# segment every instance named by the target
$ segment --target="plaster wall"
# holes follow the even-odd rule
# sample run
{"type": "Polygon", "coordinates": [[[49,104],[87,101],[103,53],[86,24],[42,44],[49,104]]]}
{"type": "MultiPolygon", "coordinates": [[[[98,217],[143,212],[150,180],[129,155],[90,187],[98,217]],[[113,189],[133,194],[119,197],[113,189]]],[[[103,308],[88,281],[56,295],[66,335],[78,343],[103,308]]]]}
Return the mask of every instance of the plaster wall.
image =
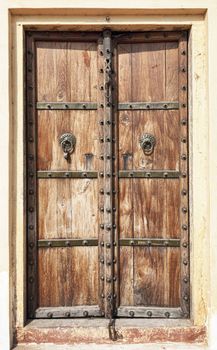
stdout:
{"type": "Polygon", "coordinates": [[[217,350],[216,330],[217,326],[217,285],[216,281],[217,269],[217,223],[216,218],[217,206],[216,202],[217,186],[215,182],[217,166],[217,156],[215,150],[217,146],[217,119],[217,100],[215,96],[215,87],[217,79],[216,60],[217,49],[215,45],[217,30],[217,2],[213,1],[137,1],[109,1],[106,6],[103,1],[55,1],[55,9],[53,1],[5,1],[0,4],[1,39],[0,44],[1,57],[0,68],[0,129],[2,133],[0,140],[0,156],[2,168],[0,175],[1,238],[0,253],[0,349],[9,350],[15,326],[23,327],[25,319],[25,239],[23,198],[24,194],[23,181],[23,168],[24,164],[23,147],[23,34],[24,28],[45,29],[83,30],[92,28],[101,29],[107,26],[113,29],[135,30],[190,28],[189,46],[190,52],[189,61],[190,71],[189,75],[190,103],[190,134],[191,152],[190,159],[191,177],[190,181],[191,195],[191,258],[192,324],[196,326],[208,326],[210,350],[217,350]]]}

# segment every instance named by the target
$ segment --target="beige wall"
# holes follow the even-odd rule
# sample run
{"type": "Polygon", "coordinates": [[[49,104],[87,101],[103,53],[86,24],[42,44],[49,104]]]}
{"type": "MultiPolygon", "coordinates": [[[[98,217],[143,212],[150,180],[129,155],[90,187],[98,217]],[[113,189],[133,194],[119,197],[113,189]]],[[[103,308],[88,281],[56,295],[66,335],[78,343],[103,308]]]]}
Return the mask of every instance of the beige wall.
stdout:
{"type": "Polygon", "coordinates": [[[145,30],[165,28],[169,29],[178,28],[191,28],[189,44],[190,52],[189,64],[191,68],[189,73],[190,97],[190,133],[191,151],[190,160],[191,176],[190,183],[192,199],[191,204],[191,265],[192,313],[192,322],[196,325],[208,324],[210,349],[217,350],[217,343],[215,336],[217,325],[217,221],[216,216],[217,181],[215,181],[217,170],[217,104],[216,92],[217,72],[216,66],[217,6],[217,0],[203,1],[190,0],[174,1],[119,1],[117,6],[117,1],[108,1],[106,10],[103,1],[55,1],[55,7],[59,10],[53,9],[53,1],[3,1],[0,6],[1,39],[0,44],[1,56],[0,67],[0,129],[2,133],[0,139],[1,162],[0,183],[1,192],[0,201],[1,214],[0,275],[0,348],[8,350],[14,325],[24,326],[25,277],[25,237],[23,210],[23,68],[23,31],[25,27],[38,28],[66,29],[101,28],[108,26],[112,28],[145,30]],[[86,12],[89,7],[90,16],[84,16],[82,11],[86,12]],[[109,14],[110,20],[105,19],[109,14]],[[9,60],[11,63],[9,71],[9,60]]]}

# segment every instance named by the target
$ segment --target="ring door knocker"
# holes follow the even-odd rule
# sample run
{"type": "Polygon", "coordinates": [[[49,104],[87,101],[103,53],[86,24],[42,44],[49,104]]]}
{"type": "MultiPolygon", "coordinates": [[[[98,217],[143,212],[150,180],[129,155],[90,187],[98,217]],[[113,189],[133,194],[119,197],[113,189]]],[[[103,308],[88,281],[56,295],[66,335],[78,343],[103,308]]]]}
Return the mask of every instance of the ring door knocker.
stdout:
{"type": "Polygon", "coordinates": [[[76,143],[76,139],[74,135],[70,133],[65,133],[61,135],[59,139],[59,142],[62,148],[64,155],[64,157],[68,162],[70,158],[70,154],[72,154],[74,152],[76,143]]]}
{"type": "Polygon", "coordinates": [[[141,147],[146,155],[151,155],[153,153],[156,142],[156,141],[155,137],[151,134],[144,134],[140,139],[140,143],[141,147]]]}

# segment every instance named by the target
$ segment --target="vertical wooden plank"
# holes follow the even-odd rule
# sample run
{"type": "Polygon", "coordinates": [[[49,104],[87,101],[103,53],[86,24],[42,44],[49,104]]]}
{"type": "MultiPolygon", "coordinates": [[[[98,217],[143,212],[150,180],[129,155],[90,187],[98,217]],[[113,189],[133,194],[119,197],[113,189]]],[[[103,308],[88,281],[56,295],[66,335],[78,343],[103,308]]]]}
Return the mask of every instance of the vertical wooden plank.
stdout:
{"type": "Polygon", "coordinates": [[[164,261],[165,257],[164,248],[160,248],[134,247],[134,298],[134,305],[137,306],[141,305],[146,306],[164,306],[164,294],[165,282],[163,278],[164,272],[164,261]]]}
{"type": "Polygon", "coordinates": [[[39,279],[39,306],[43,307],[89,305],[96,305],[98,301],[98,247],[74,247],[72,248],[63,248],[41,249],[39,251],[39,275],[44,277],[39,279]]]}
{"type": "MultiPolygon", "coordinates": [[[[119,169],[126,170],[133,169],[133,128],[132,111],[119,111],[118,116],[119,141],[118,150],[119,169]]],[[[119,179],[119,238],[134,237],[133,226],[133,198],[132,194],[133,184],[133,179],[119,179]]],[[[118,98],[119,102],[131,101],[132,97],[132,63],[131,44],[118,45],[118,98]]],[[[119,253],[120,255],[120,305],[134,305],[133,276],[133,268],[134,260],[132,247],[120,247],[119,253]]]]}
{"type": "Polygon", "coordinates": [[[166,56],[165,58],[166,60],[165,65],[166,63],[165,74],[166,79],[165,90],[165,100],[168,101],[178,101],[178,86],[179,82],[178,71],[178,42],[167,42],[165,45],[166,53],[165,51],[166,56]]]}
{"type": "Polygon", "coordinates": [[[140,43],[138,44],[132,44],[132,97],[132,101],[139,102],[149,101],[153,102],[158,101],[164,101],[165,97],[165,43],[140,43]]]}

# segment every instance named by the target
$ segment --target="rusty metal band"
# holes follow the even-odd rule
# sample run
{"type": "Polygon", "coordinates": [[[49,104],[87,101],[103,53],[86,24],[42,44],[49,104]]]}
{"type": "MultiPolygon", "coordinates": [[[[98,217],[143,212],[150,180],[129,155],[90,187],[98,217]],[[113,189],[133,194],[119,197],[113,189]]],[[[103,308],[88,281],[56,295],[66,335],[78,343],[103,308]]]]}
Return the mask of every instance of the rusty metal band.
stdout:
{"type": "Polygon", "coordinates": [[[34,86],[36,85],[35,78],[35,57],[34,52],[35,48],[32,36],[27,34],[26,39],[26,126],[27,130],[26,139],[27,139],[26,146],[26,190],[27,198],[26,196],[27,220],[27,254],[28,258],[27,269],[27,308],[28,318],[33,318],[35,309],[36,309],[38,304],[37,297],[38,282],[37,275],[37,240],[36,236],[37,228],[37,208],[36,195],[37,191],[36,170],[36,144],[34,141],[36,138],[35,107],[35,91],[34,86]]]}
{"type": "Polygon", "coordinates": [[[175,319],[183,318],[187,317],[183,314],[182,308],[163,307],[150,307],[136,306],[138,307],[131,306],[133,307],[127,306],[120,306],[117,311],[118,317],[133,318],[170,318],[175,319]]]}
{"type": "Polygon", "coordinates": [[[37,102],[36,107],[37,110],[97,110],[98,106],[97,103],[91,102],[78,102],[74,103],[70,102],[37,102]]]}
{"type": "Polygon", "coordinates": [[[119,175],[118,173],[119,178],[165,178],[163,179],[172,178],[179,178],[181,175],[179,171],[163,170],[162,171],[156,170],[141,171],[127,170],[122,170],[124,171],[119,171],[119,175]]]}
{"type": "Polygon", "coordinates": [[[103,45],[104,67],[104,112],[104,137],[108,142],[104,142],[104,166],[105,170],[104,185],[104,191],[111,194],[104,197],[104,221],[105,227],[109,227],[109,230],[105,230],[105,258],[109,263],[105,264],[105,290],[106,306],[105,313],[106,317],[110,319],[109,326],[109,335],[111,331],[110,325],[112,320],[115,317],[116,303],[114,296],[114,283],[117,278],[114,273],[114,266],[113,262],[114,258],[114,247],[113,243],[114,239],[114,209],[113,205],[114,201],[113,194],[114,186],[113,172],[113,144],[114,140],[113,131],[113,69],[113,52],[111,32],[112,31],[106,30],[103,33],[103,45]]]}
{"type": "Polygon", "coordinates": [[[166,101],[164,102],[133,102],[119,103],[118,106],[118,110],[178,110],[179,108],[179,102],[172,102],[166,101]]]}
{"type": "Polygon", "coordinates": [[[181,195],[180,216],[181,243],[181,269],[180,273],[181,287],[181,297],[180,299],[181,307],[184,317],[190,317],[190,262],[189,239],[189,181],[188,175],[189,171],[188,150],[188,117],[188,68],[187,70],[188,62],[188,47],[187,42],[188,34],[187,32],[183,32],[179,40],[178,54],[179,56],[179,86],[180,118],[180,132],[181,136],[180,145],[181,158],[180,163],[180,171],[186,174],[186,176],[180,178],[181,195]]]}
{"type": "Polygon", "coordinates": [[[98,178],[98,172],[92,171],[52,171],[37,171],[37,178],[77,178],[98,178]]]}
{"type": "Polygon", "coordinates": [[[125,238],[119,240],[119,246],[130,246],[134,247],[138,246],[153,247],[180,247],[180,239],[168,239],[142,238],[125,238]]]}
{"type": "Polygon", "coordinates": [[[49,239],[51,240],[46,239],[38,240],[38,244],[37,242],[38,247],[42,248],[46,248],[65,247],[71,247],[84,246],[82,247],[91,246],[98,246],[98,239],[89,239],[84,238],[86,239],[49,239]]]}
{"type": "Polygon", "coordinates": [[[41,307],[36,309],[34,317],[39,319],[66,318],[76,318],[95,317],[101,317],[103,316],[101,311],[99,307],[97,306],[65,306],[63,307],[41,307]]]}

